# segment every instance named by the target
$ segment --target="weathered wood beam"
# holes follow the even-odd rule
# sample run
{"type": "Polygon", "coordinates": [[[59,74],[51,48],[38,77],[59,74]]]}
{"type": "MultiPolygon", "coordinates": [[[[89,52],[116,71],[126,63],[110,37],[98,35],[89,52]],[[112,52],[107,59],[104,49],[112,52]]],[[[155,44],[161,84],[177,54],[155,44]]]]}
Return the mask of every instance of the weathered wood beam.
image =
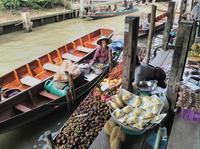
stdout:
{"type": "Polygon", "coordinates": [[[191,35],[190,43],[189,47],[190,49],[192,45],[195,41],[197,28],[197,21],[194,21],[194,22],[191,35]]]}
{"type": "Polygon", "coordinates": [[[138,37],[139,21],[139,17],[135,17],[127,16],[125,19],[125,23],[124,38],[124,42],[123,59],[123,69],[122,86],[123,88],[128,90],[131,91],[132,91],[132,80],[134,75],[135,67],[135,63],[137,51],[137,43],[138,37]]]}
{"type": "Polygon", "coordinates": [[[168,84],[167,93],[167,97],[171,105],[171,110],[173,111],[175,107],[178,94],[178,88],[177,83],[179,83],[181,81],[186,61],[190,43],[191,34],[193,25],[193,21],[181,21],[178,30],[176,40],[175,50],[174,52],[170,75],[168,84]]]}
{"type": "Polygon", "coordinates": [[[183,18],[183,14],[186,12],[187,6],[187,0],[181,0],[180,9],[179,20],[179,24],[180,22],[183,18]]]}
{"type": "Polygon", "coordinates": [[[152,6],[151,14],[150,27],[148,37],[147,46],[147,50],[144,61],[148,64],[150,60],[151,51],[152,43],[153,38],[155,29],[155,24],[156,10],[157,6],[153,5],[152,6]]]}
{"type": "Polygon", "coordinates": [[[163,38],[163,50],[167,50],[169,37],[169,34],[172,28],[174,19],[174,12],[175,4],[177,3],[173,2],[169,2],[168,6],[167,15],[167,23],[166,21],[165,28],[163,38]]]}

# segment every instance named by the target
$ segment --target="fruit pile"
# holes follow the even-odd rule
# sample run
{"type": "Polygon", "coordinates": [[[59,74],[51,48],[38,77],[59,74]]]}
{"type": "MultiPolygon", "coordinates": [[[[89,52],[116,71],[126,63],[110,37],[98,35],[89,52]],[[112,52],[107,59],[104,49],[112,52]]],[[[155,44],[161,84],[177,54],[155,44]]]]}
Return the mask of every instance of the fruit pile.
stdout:
{"type": "Polygon", "coordinates": [[[123,67],[121,62],[120,64],[119,64],[114,68],[113,68],[111,72],[108,76],[108,77],[103,80],[100,84],[100,86],[97,86],[94,90],[92,94],[94,96],[99,96],[102,101],[107,101],[109,100],[111,96],[115,95],[118,89],[121,84],[122,81],[121,77],[122,79],[122,69],[123,67]],[[101,87],[105,84],[109,85],[109,89],[108,89],[104,91],[101,90],[101,87]]]}
{"type": "Polygon", "coordinates": [[[120,64],[115,67],[108,76],[108,77],[103,80],[100,84],[101,86],[105,85],[105,84],[109,86],[109,89],[116,88],[114,87],[119,87],[121,85],[122,81],[122,75],[123,67],[121,62],[120,64]]]}
{"type": "MultiPolygon", "coordinates": [[[[115,86],[114,86],[103,92],[101,89],[101,86],[97,86],[89,95],[79,106],[71,116],[65,124],[63,128],[55,140],[55,144],[57,148],[63,148],[71,149],[69,148],[78,149],[82,149],[88,148],[97,136],[106,122],[110,117],[110,115],[109,108],[105,102],[106,101],[112,96],[116,94],[119,86],[122,83],[120,82],[118,86],[115,86]]],[[[116,79],[114,83],[118,83],[116,82],[119,81],[122,76],[122,64],[120,64],[112,70],[107,79],[113,80],[116,79]]]]}
{"type": "Polygon", "coordinates": [[[96,87],[92,93],[92,94],[94,97],[97,96],[103,101],[105,102],[111,99],[110,98],[110,97],[116,94],[118,89],[116,87],[110,88],[110,89],[103,92],[100,87],[96,87]]]}
{"type": "Polygon", "coordinates": [[[104,127],[104,130],[107,135],[110,136],[110,148],[113,149],[120,149],[121,147],[122,142],[124,142],[126,138],[126,135],[125,134],[119,126],[116,126],[118,125],[114,122],[110,120],[108,121],[107,121],[104,127]]]}
{"type": "Polygon", "coordinates": [[[77,149],[83,149],[88,148],[97,136],[106,122],[110,117],[109,108],[105,103],[100,100],[98,96],[96,97],[89,95],[87,99],[85,99],[75,111],[70,118],[69,118],[64,127],[60,133],[56,138],[55,140],[55,144],[57,148],[63,148],[72,149],[70,148],[77,149]]]}
{"type": "Polygon", "coordinates": [[[111,72],[108,76],[109,81],[110,80],[117,79],[121,79],[122,77],[123,68],[123,64],[122,63],[118,64],[115,68],[113,68],[111,72]]]}
{"type": "Polygon", "coordinates": [[[191,51],[189,52],[189,56],[194,57],[200,57],[200,44],[194,43],[191,48],[191,51]]]}
{"type": "Polygon", "coordinates": [[[153,126],[161,122],[162,120],[166,115],[167,114],[161,114],[164,104],[157,96],[138,96],[131,93],[123,89],[121,89],[117,95],[112,96],[110,101],[107,102],[112,112],[111,115],[115,122],[119,124],[128,128],[140,131],[153,126]]]}

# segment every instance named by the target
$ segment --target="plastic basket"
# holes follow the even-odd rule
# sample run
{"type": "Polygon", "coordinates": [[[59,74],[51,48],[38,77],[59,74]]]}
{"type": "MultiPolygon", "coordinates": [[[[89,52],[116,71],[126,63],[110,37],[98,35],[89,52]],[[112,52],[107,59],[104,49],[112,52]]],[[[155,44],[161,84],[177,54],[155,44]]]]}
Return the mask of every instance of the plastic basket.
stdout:
{"type": "Polygon", "coordinates": [[[181,116],[184,120],[196,122],[200,123],[200,112],[196,112],[191,110],[192,109],[185,109],[181,108],[181,116]]]}

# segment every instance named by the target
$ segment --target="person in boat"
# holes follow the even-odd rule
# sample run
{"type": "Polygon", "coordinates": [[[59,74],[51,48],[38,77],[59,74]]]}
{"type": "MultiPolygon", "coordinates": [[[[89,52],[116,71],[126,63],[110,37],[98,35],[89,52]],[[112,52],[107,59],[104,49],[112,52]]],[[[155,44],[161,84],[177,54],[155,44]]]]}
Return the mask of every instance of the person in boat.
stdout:
{"type": "Polygon", "coordinates": [[[134,79],[133,86],[138,86],[140,82],[140,81],[144,81],[155,80],[159,82],[157,84],[159,87],[166,88],[166,84],[165,81],[166,77],[166,73],[159,67],[155,67],[140,61],[137,55],[136,58],[136,59],[134,79]]]}
{"type": "Polygon", "coordinates": [[[142,30],[146,33],[148,33],[150,26],[150,22],[151,14],[149,13],[145,19],[142,26],[142,30]]]}
{"type": "Polygon", "coordinates": [[[129,9],[133,9],[133,4],[134,3],[130,2],[128,8],[129,9]]]}
{"type": "Polygon", "coordinates": [[[127,0],[124,0],[124,6],[126,10],[128,5],[127,3],[127,0]]]}
{"type": "Polygon", "coordinates": [[[109,5],[107,9],[106,7],[106,12],[112,12],[111,6],[109,5]]]}
{"type": "Polygon", "coordinates": [[[116,12],[118,11],[117,4],[114,4],[114,8],[113,11],[116,12]]]}
{"type": "Polygon", "coordinates": [[[97,42],[98,46],[92,60],[90,62],[91,65],[97,62],[100,63],[108,63],[109,57],[109,49],[108,45],[112,42],[112,40],[104,36],[100,38],[97,42]]]}

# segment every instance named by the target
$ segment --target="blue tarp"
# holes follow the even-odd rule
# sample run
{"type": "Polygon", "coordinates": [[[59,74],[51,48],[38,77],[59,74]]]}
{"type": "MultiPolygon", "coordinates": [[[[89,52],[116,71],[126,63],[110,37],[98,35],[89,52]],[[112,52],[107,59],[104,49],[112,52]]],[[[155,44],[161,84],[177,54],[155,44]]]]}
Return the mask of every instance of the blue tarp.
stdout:
{"type": "Polygon", "coordinates": [[[117,41],[113,41],[109,46],[113,51],[119,51],[123,49],[124,45],[124,44],[123,40],[115,40],[117,41]]]}

